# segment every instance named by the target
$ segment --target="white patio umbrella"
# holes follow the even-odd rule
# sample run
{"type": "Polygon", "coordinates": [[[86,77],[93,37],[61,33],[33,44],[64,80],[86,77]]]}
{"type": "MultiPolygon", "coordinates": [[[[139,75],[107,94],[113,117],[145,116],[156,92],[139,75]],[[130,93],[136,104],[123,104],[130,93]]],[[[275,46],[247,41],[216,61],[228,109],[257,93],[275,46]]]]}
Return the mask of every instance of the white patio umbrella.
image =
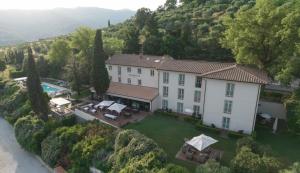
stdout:
{"type": "Polygon", "coordinates": [[[110,106],[115,102],[113,101],[103,101],[98,104],[93,107],[97,108],[100,107],[101,108],[110,106]]]}
{"type": "Polygon", "coordinates": [[[119,113],[121,113],[124,108],[126,108],[126,105],[115,103],[106,109],[109,109],[107,110],[115,111],[119,113]]]}
{"type": "Polygon", "coordinates": [[[192,139],[186,142],[187,144],[192,146],[198,150],[201,151],[208,147],[209,146],[217,142],[218,142],[218,141],[210,137],[203,134],[200,135],[196,137],[193,137],[192,139]]]}

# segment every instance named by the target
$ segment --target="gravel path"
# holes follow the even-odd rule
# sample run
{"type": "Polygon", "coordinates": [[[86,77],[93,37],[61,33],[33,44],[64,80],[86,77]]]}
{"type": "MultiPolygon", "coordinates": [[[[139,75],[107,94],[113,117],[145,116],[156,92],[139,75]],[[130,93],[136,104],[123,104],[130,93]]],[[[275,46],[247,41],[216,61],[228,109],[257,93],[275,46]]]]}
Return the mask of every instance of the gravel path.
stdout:
{"type": "Polygon", "coordinates": [[[49,173],[49,171],[44,167],[42,165],[33,155],[23,150],[17,142],[15,138],[13,129],[10,124],[8,124],[1,116],[0,118],[0,173],[49,173]]]}

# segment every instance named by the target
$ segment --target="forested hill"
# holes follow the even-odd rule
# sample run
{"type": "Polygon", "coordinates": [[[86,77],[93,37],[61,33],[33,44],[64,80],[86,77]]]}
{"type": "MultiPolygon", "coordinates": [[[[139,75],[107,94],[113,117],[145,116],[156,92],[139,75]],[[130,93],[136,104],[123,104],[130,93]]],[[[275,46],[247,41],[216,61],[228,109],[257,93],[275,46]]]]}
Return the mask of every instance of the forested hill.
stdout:
{"type": "Polygon", "coordinates": [[[0,45],[14,44],[26,41],[30,41],[35,40],[42,38],[51,37],[69,33],[73,31],[80,26],[86,26],[94,28],[106,27],[109,19],[112,24],[120,23],[134,15],[135,11],[125,10],[113,10],[98,8],[90,8],[77,8],[71,9],[61,8],[49,10],[0,10],[0,45]]]}
{"type": "Polygon", "coordinates": [[[229,50],[224,49],[220,47],[219,39],[225,29],[221,22],[221,18],[225,15],[232,15],[238,11],[243,6],[253,6],[256,2],[253,0],[182,0],[179,5],[176,0],[167,0],[164,6],[159,7],[155,12],[145,8],[138,11],[134,18],[116,26],[108,28],[109,33],[122,39],[125,40],[125,45],[124,52],[129,53],[137,53],[140,51],[140,47],[139,43],[144,43],[144,53],[149,54],[168,54],[176,58],[189,58],[213,60],[217,61],[224,60],[233,61],[232,56],[229,50]]]}

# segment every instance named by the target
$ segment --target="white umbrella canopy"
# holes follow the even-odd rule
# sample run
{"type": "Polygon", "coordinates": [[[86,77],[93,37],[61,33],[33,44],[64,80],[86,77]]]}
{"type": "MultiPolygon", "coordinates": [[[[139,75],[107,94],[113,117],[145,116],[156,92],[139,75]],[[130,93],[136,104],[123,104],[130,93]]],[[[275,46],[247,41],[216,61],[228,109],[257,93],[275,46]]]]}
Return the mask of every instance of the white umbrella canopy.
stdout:
{"type": "Polygon", "coordinates": [[[106,109],[109,109],[107,110],[115,111],[119,113],[121,113],[124,108],[126,108],[126,105],[118,104],[119,103],[115,103],[106,109]]]}
{"type": "Polygon", "coordinates": [[[99,103],[100,104],[95,105],[95,109],[96,108],[100,107],[101,108],[110,106],[115,102],[113,101],[103,101],[99,103]]]}
{"type": "Polygon", "coordinates": [[[188,144],[192,146],[198,150],[201,151],[208,147],[209,146],[217,142],[218,142],[218,141],[210,137],[203,134],[200,135],[195,137],[194,137],[190,140],[186,142],[188,144]]]}

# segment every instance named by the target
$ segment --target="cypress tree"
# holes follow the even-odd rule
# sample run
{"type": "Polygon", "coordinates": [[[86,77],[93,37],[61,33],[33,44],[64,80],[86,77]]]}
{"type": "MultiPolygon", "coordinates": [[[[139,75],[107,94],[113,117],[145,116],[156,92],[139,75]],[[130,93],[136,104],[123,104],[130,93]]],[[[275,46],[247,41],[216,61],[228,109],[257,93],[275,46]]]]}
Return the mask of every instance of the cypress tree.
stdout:
{"type": "Polygon", "coordinates": [[[92,62],[92,67],[91,74],[92,84],[95,90],[97,95],[102,97],[103,99],[103,96],[107,90],[109,86],[110,81],[109,79],[107,70],[105,64],[105,54],[103,48],[102,32],[100,29],[96,31],[96,33],[94,43],[94,48],[92,62]]]}
{"type": "Polygon", "coordinates": [[[36,67],[31,48],[29,46],[28,50],[27,69],[28,69],[27,76],[27,83],[26,81],[27,86],[28,94],[31,105],[31,106],[33,110],[37,116],[45,121],[48,120],[48,111],[49,113],[48,101],[45,94],[43,92],[43,88],[42,90],[40,78],[37,70],[36,67]]]}

